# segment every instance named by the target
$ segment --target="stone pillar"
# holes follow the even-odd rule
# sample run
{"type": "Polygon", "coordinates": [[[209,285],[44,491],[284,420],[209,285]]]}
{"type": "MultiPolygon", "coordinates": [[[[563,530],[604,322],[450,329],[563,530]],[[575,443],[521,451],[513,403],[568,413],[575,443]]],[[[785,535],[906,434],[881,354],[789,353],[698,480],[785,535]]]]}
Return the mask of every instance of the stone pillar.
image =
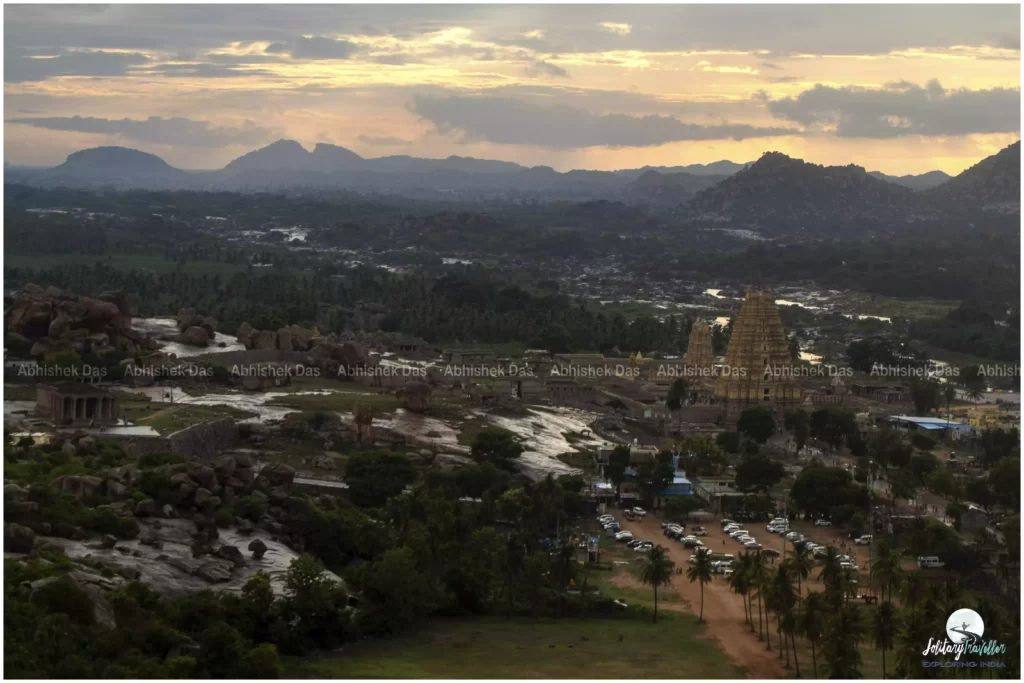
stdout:
{"type": "Polygon", "coordinates": [[[84,412],[85,406],[84,399],[80,398],[74,399],[75,403],[75,410],[74,419],[82,419],[84,416],[84,412]]]}

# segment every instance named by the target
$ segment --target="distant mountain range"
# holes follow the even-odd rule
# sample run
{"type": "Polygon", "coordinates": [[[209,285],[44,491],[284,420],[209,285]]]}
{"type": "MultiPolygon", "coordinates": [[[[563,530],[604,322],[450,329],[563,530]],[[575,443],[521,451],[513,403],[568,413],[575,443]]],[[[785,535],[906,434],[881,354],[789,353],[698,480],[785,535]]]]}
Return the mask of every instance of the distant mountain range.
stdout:
{"type": "Polygon", "coordinates": [[[597,198],[671,208],[695,216],[750,220],[780,216],[826,217],[835,214],[889,215],[915,211],[924,197],[941,202],[993,203],[1020,202],[1019,142],[952,179],[942,171],[895,177],[853,166],[819,166],[775,152],[767,153],[755,162],[742,164],[729,161],[670,167],[648,167],[610,171],[575,170],[562,173],[546,166],[527,167],[510,162],[453,156],[438,160],[400,155],[367,159],[343,147],[320,143],[310,152],[293,140],[281,140],[235,159],[220,171],[186,171],[172,167],[155,155],[123,147],[101,147],[74,152],[58,167],[43,169],[5,165],[5,182],[56,187],[269,191],[289,189],[340,190],[394,194],[425,198],[452,197],[466,199],[509,198],[580,201],[597,198]]]}

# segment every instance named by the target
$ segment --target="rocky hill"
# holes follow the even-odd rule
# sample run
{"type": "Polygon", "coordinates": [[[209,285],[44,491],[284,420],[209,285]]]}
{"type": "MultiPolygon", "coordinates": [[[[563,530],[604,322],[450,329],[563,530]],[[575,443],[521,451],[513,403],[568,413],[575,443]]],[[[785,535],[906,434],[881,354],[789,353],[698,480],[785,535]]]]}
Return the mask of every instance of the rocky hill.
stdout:
{"type": "Polygon", "coordinates": [[[923,174],[915,175],[892,176],[877,171],[873,171],[868,174],[878,179],[915,190],[926,190],[937,186],[951,179],[951,176],[942,171],[931,171],[923,174]]]}
{"type": "Polygon", "coordinates": [[[96,187],[109,185],[130,188],[165,189],[181,187],[189,182],[191,174],[171,166],[158,156],[130,148],[112,146],[88,149],[70,154],[64,163],[59,166],[39,172],[33,176],[33,183],[51,187],[63,186],[76,187],[96,187]]]}
{"type": "Polygon", "coordinates": [[[802,161],[777,152],[768,152],[751,166],[700,192],[686,206],[692,217],[755,223],[781,221],[796,225],[850,220],[860,218],[887,219],[910,213],[917,204],[914,193],[910,190],[873,177],[858,166],[822,166],[802,161]]]}
{"type": "Polygon", "coordinates": [[[928,198],[946,203],[959,205],[974,204],[991,208],[996,208],[1016,205],[1019,209],[1021,195],[1020,178],[1021,146],[1019,141],[973,166],[947,182],[935,188],[927,194],[928,198]]]}

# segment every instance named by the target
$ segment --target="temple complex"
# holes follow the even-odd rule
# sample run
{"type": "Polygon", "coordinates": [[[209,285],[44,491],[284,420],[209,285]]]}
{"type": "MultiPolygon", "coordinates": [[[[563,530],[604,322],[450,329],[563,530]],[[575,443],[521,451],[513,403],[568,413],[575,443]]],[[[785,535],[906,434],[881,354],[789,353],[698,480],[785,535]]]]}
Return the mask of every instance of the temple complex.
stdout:
{"type": "Polygon", "coordinates": [[[37,385],[36,410],[37,414],[53,418],[55,425],[70,425],[79,426],[116,424],[120,412],[116,396],[108,390],[85,383],[68,382],[55,385],[37,385]]]}
{"type": "Polygon", "coordinates": [[[710,326],[702,319],[698,318],[694,323],[690,332],[687,349],[684,355],[683,361],[688,373],[691,377],[708,380],[712,377],[714,370],[714,356],[712,347],[710,326]]]}
{"type": "Polygon", "coordinates": [[[725,361],[715,385],[715,398],[723,405],[727,416],[735,417],[747,408],[760,405],[778,413],[799,405],[802,393],[796,379],[793,362],[786,334],[773,293],[767,290],[749,289],[733,325],[725,361]]]}

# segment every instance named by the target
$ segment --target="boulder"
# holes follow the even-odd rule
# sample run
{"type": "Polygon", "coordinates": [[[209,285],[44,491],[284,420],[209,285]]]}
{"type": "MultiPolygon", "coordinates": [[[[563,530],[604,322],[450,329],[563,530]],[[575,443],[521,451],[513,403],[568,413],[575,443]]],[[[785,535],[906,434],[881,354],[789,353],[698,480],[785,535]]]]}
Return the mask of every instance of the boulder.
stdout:
{"type": "Polygon", "coordinates": [[[248,546],[248,550],[252,551],[252,557],[257,560],[262,558],[268,548],[262,540],[257,538],[251,541],[248,546]]]}
{"type": "Polygon", "coordinates": [[[134,515],[137,517],[147,517],[154,516],[159,514],[159,508],[157,502],[151,498],[145,498],[137,502],[134,511],[134,515]]]}
{"type": "Polygon", "coordinates": [[[35,546],[36,534],[31,528],[14,523],[5,523],[4,528],[4,535],[3,548],[4,552],[19,553],[30,554],[35,546]]]}
{"type": "Polygon", "coordinates": [[[172,518],[176,516],[175,510],[173,505],[169,504],[165,504],[162,508],[163,517],[172,518]]]}
{"type": "Polygon", "coordinates": [[[289,328],[292,345],[292,350],[299,351],[304,351],[309,348],[311,339],[313,338],[313,332],[298,325],[293,324],[289,328]]]}
{"type": "Polygon", "coordinates": [[[117,543],[118,539],[113,535],[107,534],[102,537],[100,542],[99,547],[103,549],[111,549],[115,547],[117,543]]]}
{"type": "Polygon", "coordinates": [[[63,444],[61,448],[64,453],[70,456],[74,456],[77,452],[76,446],[72,442],[68,441],[63,444]]]}
{"type": "Polygon", "coordinates": [[[250,454],[246,452],[237,452],[232,454],[236,463],[237,467],[241,467],[248,468],[252,467],[253,462],[250,454]]]}
{"type": "Polygon", "coordinates": [[[190,308],[181,308],[176,315],[176,320],[179,331],[184,331],[191,327],[198,326],[203,322],[203,317],[190,308]]]}
{"type": "Polygon", "coordinates": [[[28,494],[27,490],[15,484],[11,483],[4,486],[4,501],[22,501],[28,494]]]}
{"type": "Polygon", "coordinates": [[[113,479],[108,479],[105,483],[105,488],[108,496],[118,499],[123,499],[128,497],[130,493],[130,489],[126,486],[118,481],[113,479]]]}
{"type": "Polygon", "coordinates": [[[292,351],[292,340],[290,328],[286,327],[282,327],[276,331],[276,340],[277,348],[283,351],[292,351]]]}
{"type": "Polygon", "coordinates": [[[216,550],[216,555],[221,558],[231,562],[237,566],[244,565],[245,561],[244,557],[239,549],[232,545],[222,545],[216,550]]]}
{"type": "Polygon", "coordinates": [[[204,347],[208,345],[210,338],[205,329],[199,326],[191,326],[184,330],[181,334],[177,336],[177,341],[190,345],[204,347]]]}
{"type": "Polygon", "coordinates": [[[410,381],[401,387],[396,394],[401,406],[408,411],[419,413],[424,413],[429,407],[432,390],[426,383],[418,381],[410,381]]]}
{"type": "Polygon", "coordinates": [[[197,507],[202,507],[209,503],[209,502],[214,496],[207,488],[200,488],[195,491],[194,498],[194,502],[197,507]]]}
{"type": "Polygon", "coordinates": [[[86,449],[96,446],[96,439],[91,436],[84,436],[78,440],[77,445],[80,448],[86,449]]]}
{"type": "Polygon", "coordinates": [[[216,472],[211,467],[203,465],[197,465],[191,470],[190,474],[191,478],[203,487],[213,491],[217,486],[217,479],[216,472]]]}
{"type": "Polygon", "coordinates": [[[216,475],[219,482],[223,483],[230,479],[236,468],[236,461],[234,457],[230,455],[224,455],[215,459],[212,464],[216,475]]]}
{"type": "Polygon", "coordinates": [[[87,475],[62,475],[53,481],[52,486],[57,493],[62,494],[71,495],[79,499],[88,498],[95,494],[103,482],[100,478],[87,475]]]}
{"type": "Polygon", "coordinates": [[[230,581],[233,563],[225,560],[211,560],[204,563],[195,571],[195,575],[211,583],[230,581]]]}
{"type": "Polygon", "coordinates": [[[254,338],[252,348],[259,350],[266,349],[272,349],[276,348],[276,335],[273,331],[265,330],[257,333],[254,338]]]}
{"type": "Polygon", "coordinates": [[[270,463],[262,468],[259,472],[259,479],[265,481],[271,487],[283,486],[289,488],[293,483],[295,476],[295,469],[292,467],[283,463],[270,463]]]}
{"type": "Polygon", "coordinates": [[[253,342],[253,338],[257,331],[247,322],[243,322],[239,327],[236,336],[237,341],[248,349],[251,348],[253,342]]]}
{"type": "Polygon", "coordinates": [[[202,320],[202,321],[199,325],[207,334],[209,340],[214,340],[216,335],[216,329],[219,323],[215,318],[208,316],[202,320]]]}

